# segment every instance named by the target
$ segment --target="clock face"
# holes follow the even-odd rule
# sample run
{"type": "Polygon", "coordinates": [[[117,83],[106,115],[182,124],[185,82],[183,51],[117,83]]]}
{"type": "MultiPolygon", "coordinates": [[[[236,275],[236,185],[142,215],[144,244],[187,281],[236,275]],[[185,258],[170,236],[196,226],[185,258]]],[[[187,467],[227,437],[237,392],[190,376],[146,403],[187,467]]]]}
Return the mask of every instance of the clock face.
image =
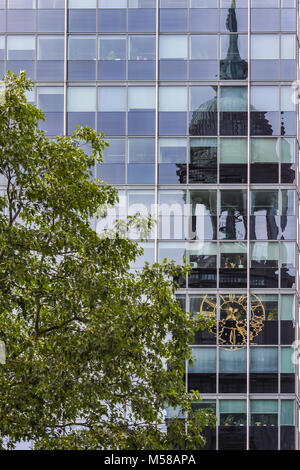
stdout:
{"type": "MultiPolygon", "coordinates": [[[[247,345],[247,296],[243,294],[239,295],[228,294],[230,295],[219,295],[219,311],[220,313],[218,325],[218,332],[216,325],[211,329],[211,333],[218,337],[219,345],[225,345],[238,346],[247,345]]],[[[249,324],[249,338],[250,344],[253,344],[253,340],[263,329],[265,317],[265,309],[260,299],[256,295],[251,295],[251,318],[249,324]]],[[[211,318],[216,318],[217,305],[213,297],[209,296],[204,296],[200,309],[200,313],[211,318]]]]}

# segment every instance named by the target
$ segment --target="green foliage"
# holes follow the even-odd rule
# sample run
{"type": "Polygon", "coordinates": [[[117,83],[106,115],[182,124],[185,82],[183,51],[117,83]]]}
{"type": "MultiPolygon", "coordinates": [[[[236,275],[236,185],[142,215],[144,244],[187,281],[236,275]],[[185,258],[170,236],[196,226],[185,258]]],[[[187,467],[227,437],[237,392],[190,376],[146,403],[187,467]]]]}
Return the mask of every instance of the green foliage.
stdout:
{"type": "Polygon", "coordinates": [[[168,263],[148,265],[137,275],[129,271],[130,264],[140,252],[136,243],[117,233],[114,237],[99,237],[89,223],[100,207],[117,203],[117,190],[99,180],[91,180],[90,170],[107,145],[102,133],[98,134],[90,128],[78,128],[71,137],[61,136],[50,141],[37,126],[44,117],[40,110],[26,102],[25,93],[32,86],[23,73],[18,77],[9,73],[6,77],[5,99],[0,105],[0,174],[5,175],[7,186],[0,198],[0,339],[6,343],[7,363],[0,366],[0,448],[13,448],[19,440],[31,440],[35,449],[170,449],[176,446],[185,449],[199,448],[204,444],[203,427],[215,421],[205,409],[193,415],[190,403],[200,400],[198,394],[186,394],[183,379],[185,358],[190,359],[189,344],[196,328],[195,321],[183,312],[173,297],[177,285],[169,280],[185,274],[187,269],[168,263]],[[188,419],[183,427],[182,420],[174,419],[169,422],[169,433],[165,432],[163,411],[166,405],[181,407],[188,419]],[[83,144],[90,144],[92,155],[85,154],[83,144]]]}

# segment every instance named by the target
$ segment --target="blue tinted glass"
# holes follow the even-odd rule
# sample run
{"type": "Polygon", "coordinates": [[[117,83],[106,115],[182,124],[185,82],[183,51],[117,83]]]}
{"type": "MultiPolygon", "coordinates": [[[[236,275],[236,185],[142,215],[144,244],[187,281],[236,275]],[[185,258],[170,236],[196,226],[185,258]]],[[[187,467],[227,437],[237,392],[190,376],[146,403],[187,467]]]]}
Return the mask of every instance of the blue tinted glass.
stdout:
{"type": "Polygon", "coordinates": [[[125,165],[119,164],[101,164],[103,165],[98,165],[98,169],[97,173],[99,178],[100,178],[104,181],[109,184],[125,184],[125,165]]]}
{"type": "Polygon", "coordinates": [[[69,32],[96,32],[96,10],[90,9],[84,10],[69,10],[69,32]]]}
{"type": "Polygon", "coordinates": [[[129,163],[155,163],[155,140],[150,138],[145,139],[137,138],[129,139],[128,152],[128,159],[129,163]]]}
{"type": "Polygon", "coordinates": [[[45,113],[45,118],[46,118],[45,122],[41,122],[39,126],[41,130],[45,130],[48,135],[54,136],[63,134],[64,126],[64,117],[63,113],[58,113],[52,112],[54,113],[45,113]]]}
{"type": "Polygon", "coordinates": [[[187,113],[183,112],[159,112],[159,135],[186,135],[187,129],[187,113]]]}
{"type": "Polygon", "coordinates": [[[83,60],[85,61],[76,60],[74,61],[68,61],[68,79],[71,80],[95,80],[96,78],[96,63],[95,61],[91,61],[83,60]]]}
{"type": "Polygon", "coordinates": [[[128,184],[154,184],[155,182],[155,165],[151,164],[129,164],[128,166],[127,181],[128,184]]]}
{"type": "Polygon", "coordinates": [[[38,36],[38,60],[64,60],[64,36],[38,36]]]}
{"type": "Polygon", "coordinates": [[[42,61],[38,61],[37,64],[37,80],[48,81],[63,81],[64,79],[64,62],[62,61],[48,61],[44,60],[42,61]]]}
{"type": "Polygon", "coordinates": [[[155,61],[151,60],[143,61],[134,61],[132,60],[128,62],[128,79],[131,80],[155,80],[156,73],[156,65],[155,61]]]}
{"type": "Polygon", "coordinates": [[[0,61],[0,77],[2,78],[4,75],[4,62],[2,61],[0,61]]]}
{"type": "Polygon", "coordinates": [[[253,9],[251,15],[251,31],[279,31],[280,27],[279,22],[279,10],[261,9],[253,9]]]}
{"type": "Polygon", "coordinates": [[[37,89],[38,101],[38,105],[45,113],[48,112],[64,112],[64,95],[63,88],[59,87],[50,87],[52,88],[45,87],[41,87],[37,89]]]}
{"type": "Polygon", "coordinates": [[[294,60],[282,60],[281,63],[281,79],[284,80],[288,80],[292,81],[296,79],[297,72],[296,67],[296,61],[294,60]]]}
{"type": "Polygon", "coordinates": [[[42,10],[38,12],[38,20],[37,18],[38,23],[37,30],[40,32],[64,32],[64,25],[65,19],[64,14],[64,10],[42,10]]]}
{"type": "Polygon", "coordinates": [[[296,17],[297,19],[296,10],[294,9],[282,9],[281,14],[281,30],[284,31],[295,31],[296,29],[296,17]]]}
{"type": "Polygon", "coordinates": [[[125,80],[126,78],[126,61],[122,60],[103,60],[98,62],[98,79],[101,80],[125,80]]]}
{"type": "Polygon", "coordinates": [[[190,9],[190,32],[218,32],[218,16],[215,9],[190,9]]]}
{"type": "Polygon", "coordinates": [[[155,135],[155,112],[150,110],[136,110],[134,111],[129,111],[128,116],[128,135],[155,135]]]}
{"type": "Polygon", "coordinates": [[[59,8],[64,9],[65,3],[65,1],[63,0],[38,0],[38,8],[46,8],[44,9],[51,8],[59,8]]]}
{"type": "Polygon", "coordinates": [[[7,61],[7,70],[11,70],[10,71],[19,75],[21,70],[25,70],[26,72],[27,78],[33,79],[34,81],[35,77],[35,63],[32,61],[19,61],[15,60],[17,61],[7,61]]]}
{"type": "Polygon", "coordinates": [[[187,32],[187,10],[183,9],[160,9],[160,32],[187,32]]]}
{"type": "Polygon", "coordinates": [[[122,112],[103,112],[98,114],[98,132],[102,131],[106,135],[114,136],[115,134],[120,136],[125,135],[126,123],[126,113],[122,112]]]}
{"type": "Polygon", "coordinates": [[[35,11],[29,10],[8,10],[7,13],[7,32],[35,32],[35,11]]]}
{"type": "Polygon", "coordinates": [[[279,79],[279,61],[273,60],[252,60],[251,63],[251,79],[254,80],[266,80],[279,79]]]}
{"type": "Polygon", "coordinates": [[[296,134],[296,114],[293,112],[281,112],[280,118],[281,120],[281,135],[291,135],[291,136],[296,134]]]}
{"type": "Polygon", "coordinates": [[[107,147],[103,153],[103,162],[109,164],[121,163],[125,163],[125,156],[126,152],[125,147],[125,139],[110,139],[109,141],[108,139],[109,147],[107,147]]]}
{"type": "Polygon", "coordinates": [[[115,10],[99,10],[98,21],[98,30],[101,32],[126,32],[126,10],[115,10]]]}
{"type": "Polygon", "coordinates": [[[187,76],[187,61],[183,60],[177,60],[170,59],[166,60],[160,60],[159,63],[159,79],[162,80],[186,80],[187,76]]]}
{"type": "Polygon", "coordinates": [[[0,32],[4,32],[5,30],[5,15],[4,11],[0,10],[0,32]]]}
{"type": "Polygon", "coordinates": [[[191,80],[202,80],[217,79],[218,77],[218,63],[215,59],[215,61],[211,60],[212,61],[206,60],[191,60],[189,64],[189,76],[191,80]]]}
{"type": "Polygon", "coordinates": [[[128,32],[154,32],[156,28],[156,13],[154,9],[131,9],[128,13],[128,32]]]}
{"type": "Polygon", "coordinates": [[[35,8],[35,0],[8,0],[8,8],[13,9],[30,9],[35,8]]]}
{"type": "Polygon", "coordinates": [[[75,129],[77,125],[82,126],[88,126],[94,128],[95,128],[95,113],[87,112],[68,112],[67,115],[68,131],[68,135],[72,134],[72,133],[75,129]]]}

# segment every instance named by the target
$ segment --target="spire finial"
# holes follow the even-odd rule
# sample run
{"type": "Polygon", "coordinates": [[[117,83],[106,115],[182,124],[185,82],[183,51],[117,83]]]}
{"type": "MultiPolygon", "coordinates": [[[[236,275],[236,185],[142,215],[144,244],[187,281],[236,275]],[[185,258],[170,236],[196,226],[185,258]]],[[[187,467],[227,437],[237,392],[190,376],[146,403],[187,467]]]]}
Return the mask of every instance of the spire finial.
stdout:
{"type": "Polygon", "coordinates": [[[232,3],[231,8],[236,8],[236,0],[232,0],[232,3]]]}

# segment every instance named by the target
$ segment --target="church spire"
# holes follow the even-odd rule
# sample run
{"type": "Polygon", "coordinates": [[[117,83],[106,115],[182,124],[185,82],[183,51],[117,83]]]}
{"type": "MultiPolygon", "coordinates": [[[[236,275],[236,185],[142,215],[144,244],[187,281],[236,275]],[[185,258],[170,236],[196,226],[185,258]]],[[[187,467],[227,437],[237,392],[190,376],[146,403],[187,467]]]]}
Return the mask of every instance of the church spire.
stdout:
{"type": "Polygon", "coordinates": [[[232,4],[228,11],[228,15],[226,23],[226,26],[229,32],[230,30],[229,46],[226,58],[221,60],[220,67],[220,78],[224,80],[233,79],[246,79],[248,74],[248,66],[247,62],[241,59],[239,51],[238,42],[238,34],[236,34],[238,30],[238,26],[236,14],[236,1],[232,0],[232,4]]]}

